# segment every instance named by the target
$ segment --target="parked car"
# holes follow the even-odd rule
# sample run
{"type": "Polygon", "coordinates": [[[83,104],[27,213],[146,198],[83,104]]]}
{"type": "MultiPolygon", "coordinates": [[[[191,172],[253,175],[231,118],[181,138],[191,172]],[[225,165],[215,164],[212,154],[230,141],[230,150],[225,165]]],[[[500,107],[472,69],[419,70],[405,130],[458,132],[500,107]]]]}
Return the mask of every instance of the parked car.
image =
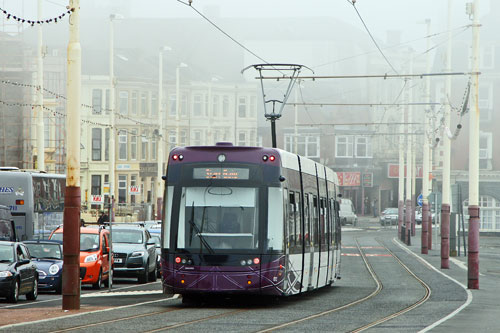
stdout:
{"type": "Polygon", "coordinates": [[[17,241],[15,225],[14,221],[11,214],[10,209],[6,206],[0,205],[0,240],[5,241],[17,241]]]}
{"type": "MultiPolygon", "coordinates": [[[[110,280],[110,272],[112,277],[109,252],[110,254],[109,242],[109,231],[101,226],[97,227],[80,227],[80,275],[82,280],[81,284],[91,284],[94,289],[100,289],[102,285],[109,286],[110,280]]],[[[59,227],[52,232],[49,239],[62,242],[63,238],[63,227],[59,227]]]]}
{"type": "Polygon", "coordinates": [[[158,278],[161,277],[161,244],[160,237],[159,235],[151,234],[152,238],[151,238],[155,243],[155,247],[157,256],[156,275],[158,278]]]}
{"type": "Polygon", "coordinates": [[[339,214],[341,222],[342,225],[351,224],[354,226],[357,225],[357,215],[355,214],[355,210],[351,200],[349,199],[341,199],[340,203],[340,207],[339,214]]]}
{"type": "Polygon", "coordinates": [[[63,256],[62,246],[59,242],[44,240],[40,240],[36,241],[27,241],[23,242],[29,250],[31,257],[37,268],[39,279],[39,290],[54,290],[57,294],[61,294],[62,288],[62,278],[63,256]]]}
{"type": "Polygon", "coordinates": [[[9,302],[17,303],[19,296],[24,294],[28,300],[35,300],[38,295],[38,275],[36,266],[30,259],[29,251],[25,245],[18,242],[0,241],[0,296],[6,297],[9,302]]]}
{"type": "MultiPolygon", "coordinates": [[[[419,226],[422,222],[422,209],[423,208],[419,207],[416,210],[415,217],[415,221],[419,226]]],[[[436,216],[435,212],[431,212],[432,216],[433,225],[434,224],[436,223],[436,216]]]]}
{"type": "Polygon", "coordinates": [[[380,215],[380,221],[381,225],[385,226],[386,225],[397,225],[398,223],[398,218],[399,214],[398,212],[398,208],[386,208],[380,215]]]}
{"type": "Polygon", "coordinates": [[[149,231],[143,227],[135,225],[113,225],[112,230],[113,253],[114,265],[114,277],[137,277],[139,283],[145,283],[148,281],[156,281],[157,267],[157,254],[155,245],[155,241],[151,237],[149,231]]]}

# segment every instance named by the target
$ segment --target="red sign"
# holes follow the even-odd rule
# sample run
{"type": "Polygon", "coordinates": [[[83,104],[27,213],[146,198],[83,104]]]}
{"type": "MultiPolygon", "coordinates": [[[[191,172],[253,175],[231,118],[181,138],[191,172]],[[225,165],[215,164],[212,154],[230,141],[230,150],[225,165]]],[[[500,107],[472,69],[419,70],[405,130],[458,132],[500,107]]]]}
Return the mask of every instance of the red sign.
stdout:
{"type": "MultiPolygon", "coordinates": [[[[388,164],[388,178],[399,178],[399,165],[397,164],[388,164]]],[[[423,174],[423,168],[424,167],[420,166],[415,167],[417,168],[416,178],[422,178],[423,174]]],[[[405,173],[404,175],[406,178],[406,164],[404,168],[405,169],[405,173]]]]}
{"type": "Polygon", "coordinates": [[[94,203],[98,203],[102,204],[103,202],[103,196],[99,195],[91,195],[91,202],[94,203]]]}
{"type": "Polygon", "coordinates": [[[339,185],[342,186],[360,186],[360,172],[340,172],[338,173],[337,173],[339,181],[339,185]]]}

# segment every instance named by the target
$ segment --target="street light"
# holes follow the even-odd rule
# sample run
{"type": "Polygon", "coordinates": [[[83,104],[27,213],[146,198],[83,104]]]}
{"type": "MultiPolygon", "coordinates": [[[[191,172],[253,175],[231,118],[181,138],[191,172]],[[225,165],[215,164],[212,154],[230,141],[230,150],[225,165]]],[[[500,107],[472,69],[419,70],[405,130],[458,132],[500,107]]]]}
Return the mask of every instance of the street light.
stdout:
{"type": "Polygon", "coordinates": [[[157,160],[158,164],[157,169],[157,194],[156,198],[157,206],[157,219],[162,219],[162,189],[163,161],[164,148],[163,131],[164,133],[163,124],[163,112],[162,114],[163,106],[163,52],[167,51],[171,51],[171,48],[167,46],[162,46],[159,50],[159,72],[158,95],[158,116],[159,120],[158,143],[158,149],[157,160]]]}
{"type": "Polygon", "coordinates": [[[184,63],[181,62],[176,68],[176,145],[179,146],[180,141],[179,137],[180,133],[179,134],[180,127],[179,129],[180,123],[180,72],[180,68],[184,68],[188,67],[188,65],[184,63]]]}
{"type": "Polygon", "coordinates": [[[111,14],[109,18],[110,19],[109,62],[110,68],[109,87],[110,91],[109,98],[110,129],[109,150],[109,191],[110,215],[109,213],[110,222],[114,222],[114,206],[113,208],[115,172],[115,133],[114,129],[115,125],[115,119],[114,115],[115,109],[115,88],[114,65],[114,21],[125,18],[120,14],[111,14]]]}

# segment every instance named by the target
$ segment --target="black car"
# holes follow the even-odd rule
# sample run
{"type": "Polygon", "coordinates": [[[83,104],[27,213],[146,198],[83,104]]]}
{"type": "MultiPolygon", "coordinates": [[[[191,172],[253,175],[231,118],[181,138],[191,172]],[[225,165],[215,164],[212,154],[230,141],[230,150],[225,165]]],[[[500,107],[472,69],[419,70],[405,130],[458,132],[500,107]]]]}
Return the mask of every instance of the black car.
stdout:
{"type": "Polygon", "coordinates": [[[39,279],[39,290],[54,290],[57,294],[61,294],[62,288],[63,251],[60,242],[52,241],[39,240],[37,241],[27,241],[23,242],[28,248],[32,259],[37,267],[39,279]]]}
{"type": "Polygon", "coordinates": [[[114,277],[137,277],[139,283],[145,283],[149,281],[156,281],[157,263],[157,255],[154,241],[151,236],[148,230],[141,226],[133,225],[112,225],[113,265],[114,269],[113,271],[114,277]]]}
{"type": "Polygon", "coordinates": [[[19,295],[25,294],[28,300],[35,300],[38,295],[38,275],[36,266],[30,259],[30,255],[28,250],[24,244],[18,242],[0,241],[0,296],[5,297],[11,302],[17,303],[19,295]]]}

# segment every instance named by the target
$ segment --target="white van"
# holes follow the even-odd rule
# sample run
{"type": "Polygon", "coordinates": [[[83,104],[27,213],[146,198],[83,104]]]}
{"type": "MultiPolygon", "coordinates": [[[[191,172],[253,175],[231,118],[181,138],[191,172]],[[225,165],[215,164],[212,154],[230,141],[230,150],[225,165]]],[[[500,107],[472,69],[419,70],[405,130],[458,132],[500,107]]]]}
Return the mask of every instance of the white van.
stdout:
{"type": "Polygon", "coordinates": [[[341,199],[340,202],[340,209],[339,214],[341,222],[342,225],[351,224],[354,226],[357,225],[357,215],[355,214],[355,210],[351,200],[349,199],[341,199]]]}

